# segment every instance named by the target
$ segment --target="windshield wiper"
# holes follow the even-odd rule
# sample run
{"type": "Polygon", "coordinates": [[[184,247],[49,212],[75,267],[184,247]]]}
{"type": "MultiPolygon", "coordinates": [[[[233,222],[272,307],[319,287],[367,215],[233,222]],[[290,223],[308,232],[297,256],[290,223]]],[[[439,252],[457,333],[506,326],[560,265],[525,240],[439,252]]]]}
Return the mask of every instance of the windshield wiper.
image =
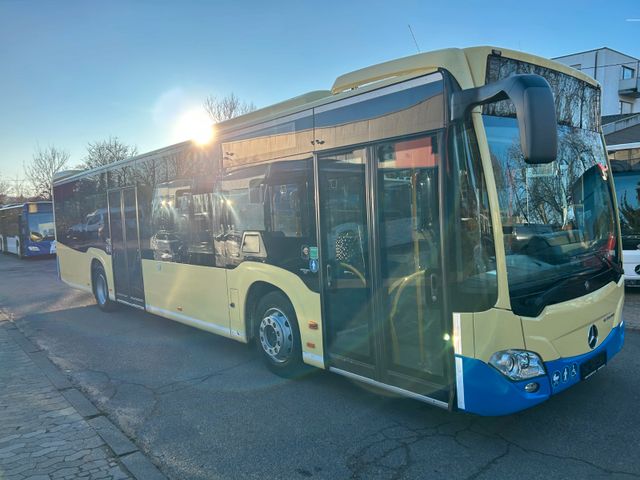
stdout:
{"type": "MultiPolygon", "coordinates": [[[[524,298],[530,297],[532,301],[526,308],[528,316],[537,316],[546,306],[555,302],[552,301],[556,294],[564,290],[567,284],[575,282],[579,279],[592,276],[592,272],[582,272],[579,273],[568,275],[559,279],[549,288],[540,293],[525,295],[524,298]]],[[[524,304],[526,305],[526,300],[524,304]]]]}
{"type": "Polygon", "coordinates": [[[600,260],[616,273],[621,274],[623,273],[623,268],[620,264],[616,263],[613,262],[607,255],[596,252],[595,253],[596,257],[600,260]]]}

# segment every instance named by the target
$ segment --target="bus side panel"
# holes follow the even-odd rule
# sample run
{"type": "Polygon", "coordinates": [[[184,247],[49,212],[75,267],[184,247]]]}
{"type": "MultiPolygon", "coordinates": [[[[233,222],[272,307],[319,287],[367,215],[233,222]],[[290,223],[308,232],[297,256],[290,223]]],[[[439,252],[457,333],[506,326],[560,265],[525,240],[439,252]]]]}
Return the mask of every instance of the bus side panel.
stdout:
{"type": "Polygon", "coordinates": [[[111,256],[106,254],[104,251],[94,248],[89,248],[86,253],[72,249],[62,244],[57,243],[57,253],[60,272],[60,277],[63,281],[71,286],[88,292],[92,292],[91,266],[93,259],[99,260],[103,265],[107,279],[110,299],[115,301],[115,296],[111,260],[111,256]]]}
{"type": "Polygon", "coordinates": [[[146,309],[153,313],[225,336],[230,336],[229,325],[229,312],[227,290],[226,269],[220,268],[143,259],[142,264],[146,309]]]}
{"type": "Polygon", "coordinates": [[[12,253],[18,255],[19,253],[19,237],[17,236],[6,236],[5,239],[7,247],[7,252],[12,253]]]}
{"type": "Polygon", "coordinates": [[[239,319],[231,325],[232,331],[244,338],[248,338],[246,312],[247,294],[252,284],[256,282],[263,282],[273,285],[283,291],[291,301],[297,317],[301,340],[304,363],[325,369],[323,353],[323,336],[320,294],[310,290],[298,276],[284,269],[270,265],[256,262],[243,262],[233,270],[229,270],[228,275],[229,288],[239,290],[239,300],[235,308],[240,310],[235,318],[239,319]],[[310,320],[316,322],[315,328],[311,328],[309,324],[310,320]]]}

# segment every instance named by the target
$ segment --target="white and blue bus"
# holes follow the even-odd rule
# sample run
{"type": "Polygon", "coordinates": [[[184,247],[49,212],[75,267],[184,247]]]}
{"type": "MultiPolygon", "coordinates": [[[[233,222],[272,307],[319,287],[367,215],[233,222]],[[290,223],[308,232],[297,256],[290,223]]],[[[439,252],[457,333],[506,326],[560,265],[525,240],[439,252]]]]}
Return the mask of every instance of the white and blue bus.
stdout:
{"type": "Polygon", "coordinates": [[[612,168],[619,209],[625,283],[626,287],[640,287],[640,143],[623,144],[608,146],[609,156],[612,168]]]}
{"type": "Polygon", "coordinates": [[[4,253],[18,254],[19,258],[55,254],[55,233],[52,203],[48,201],[32,202],[8,205],[0,208],[0,251],[4,253]]]}

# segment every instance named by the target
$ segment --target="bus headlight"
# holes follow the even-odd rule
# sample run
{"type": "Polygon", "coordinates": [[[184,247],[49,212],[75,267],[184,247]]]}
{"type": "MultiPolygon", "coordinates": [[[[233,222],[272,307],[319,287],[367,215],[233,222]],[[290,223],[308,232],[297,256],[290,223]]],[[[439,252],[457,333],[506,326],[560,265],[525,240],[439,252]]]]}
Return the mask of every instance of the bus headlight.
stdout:
{"type": "Polygon", "coordinates": [[[40,248],[36,246],[31,246],[31,245],[26,248],[30,251],[40,251],[40,248]]]}
{"type": "Polygon", "coordinates": [[[507,350],[494,353],[490,359],[489,364],[495,368],[508,378],[516,381],[529,379],[546,374],[541,358],[535,353],[522,350],[507,350]]]}

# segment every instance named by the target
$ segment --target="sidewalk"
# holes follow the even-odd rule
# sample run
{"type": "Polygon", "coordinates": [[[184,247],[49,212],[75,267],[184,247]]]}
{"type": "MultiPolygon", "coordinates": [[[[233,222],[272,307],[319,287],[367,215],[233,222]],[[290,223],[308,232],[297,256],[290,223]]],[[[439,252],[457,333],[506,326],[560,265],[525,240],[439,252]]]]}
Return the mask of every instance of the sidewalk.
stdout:
{"type": "Polygon", "coordinates": [[[96,479],[165,478],[114,425],[97,411],[93,405],[77,390],[73,388],[66,378],[48,359],[46,355],[21,334],[11,322],[0,311],[0,480],[45,480],[85,478],[96,479]]]}

